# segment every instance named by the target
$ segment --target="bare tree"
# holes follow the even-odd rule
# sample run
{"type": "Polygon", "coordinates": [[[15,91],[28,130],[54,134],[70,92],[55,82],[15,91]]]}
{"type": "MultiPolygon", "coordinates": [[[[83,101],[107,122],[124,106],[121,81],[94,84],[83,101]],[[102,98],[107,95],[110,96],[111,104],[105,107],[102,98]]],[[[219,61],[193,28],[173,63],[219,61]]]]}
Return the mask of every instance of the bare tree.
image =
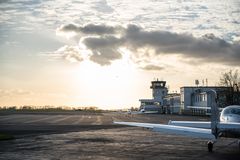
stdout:
{"type": "Polygon", "coordinates": [[[230,87],[234,87],[232,88],[239,87],[240,85],[240,76],[238,70],[229,70],[228,72],[222,73],[221,77],[220,78],[220,85],[230,87]]]}
{"type": "Polygon", "coordinates": [[[238,71],[239,70],[228,70],[230,71],[221,74],[220,79],[220,83],[218,83],[222,86],[230,87],[229,93],[227,95],[227,99],[229,100],[227,100],[229,104],[234,104],[239,105],[240,103],[240,89],[239,91],[240,83],[240,75],[238,71]]]}

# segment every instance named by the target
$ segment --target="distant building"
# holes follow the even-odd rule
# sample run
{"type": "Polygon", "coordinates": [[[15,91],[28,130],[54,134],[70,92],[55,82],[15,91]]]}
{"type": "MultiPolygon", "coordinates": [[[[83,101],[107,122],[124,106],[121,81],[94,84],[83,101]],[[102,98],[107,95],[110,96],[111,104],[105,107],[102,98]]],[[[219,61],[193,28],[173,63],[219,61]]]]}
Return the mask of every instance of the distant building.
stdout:
{"type": "Polygon", "coordinates": [[[140,110],[144,110],[144,112],[150,112],[161,113],[163,109],[163,99],[168,93],[168,89],[166,87],[166,81],[160,81],[156,80],[158,81],[154,81],[150,82],[153,84],[149,87],[152,89],[152,95],[153,99],[142,99],[138,100],[141,102],[140,110]]]}
{"type": "Polygon", "coordinates": [[[231,87],[227,87],[209,86],[202,86],[198,87],[194,86],[189,86],[191,87],[181,87],[180,90],[180,97],[181,113],[183,113],[188,114],[186,113],[195,114],[210,114],[210,109],[206,109],[211,106],[213,100],[208,92],[208,91],[213,90],[214,90],[217,92],[218,98],[218,106],[222,108],[227,106],[231,104],[231,94],[230,94],[232,89],[231,87]],[[205,109],[203,108],[206,107],[205,109]]]}
{"type": "Polygon", "coordinates": [[[178,93],[172,93],[174,94],[169,94],[164,97],[163,106],[163,113],[170,114],[179,114],[180,112],[181,103],[180,102],[180,94],[178,93]]]}

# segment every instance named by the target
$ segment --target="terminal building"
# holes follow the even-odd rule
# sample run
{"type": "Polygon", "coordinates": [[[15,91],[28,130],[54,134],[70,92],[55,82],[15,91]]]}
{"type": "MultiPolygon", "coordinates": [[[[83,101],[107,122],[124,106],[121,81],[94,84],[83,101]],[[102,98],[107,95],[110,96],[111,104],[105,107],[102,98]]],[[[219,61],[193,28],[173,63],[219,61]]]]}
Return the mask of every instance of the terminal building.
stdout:
{"type": "Polygon", "coordinates": [[[232,87],[214,86],[185,86],[180,88],[180,94],[176,93],[168,94],[168,90],[166,86],[166,81],[161,81],[157,80],[151,82],[152,95],[152,99],[140,99],[141,104],[140,107],[140,111],[147,113],[151,113],[174,114],[180,114],[203,115],[211,115],[211,108],[210,110],[211,105],[214,100],[211,97],[209,91],[212,90],[216,91],[218,96],[218,106],[221,108],[234,104],[238,104],[240,100],[239,96],[239,92],[234,92],[237,94],[232,94],[233,89],[232,87]],[[233,102],[233,97],[236,102],[233,102]]]}
{"type": "Polygon", "coordinates": [[[168,90],[166,86],[166,81],[160,81],[157,79],[156,81],[152,81],[151,84],[150,88],[152,89],[152,99],[141,99],[139,100],[141,104],[140,106],[140,110],[146,113],[162,113],[163,111],[163,98],[168,94],[168,90]]]}
{"type": "Polygon", "coordinates": [[[181,105],[180,100],[180,94],[178,93],[174,93],[166,95],[163,99],[163,112],[161,113],[170,114],[179,114],[180,112],[181,105]]]}
{"type": "Polygon", "coordinates": [[[216,101],[213,99],[211,99],[211,96],[208,91],[212,90],[216,91],[216,92],[218,96],[218,107],[223,108],[229,105],[231,105],[231,95],[230,93],[232,88],[230,87],[209,86],[186,86],[180,88],[180,103],[181,107],[180,112],[183,114],[205,115],[210,115],[211,111],[209,108],[211,107],[212,101],[216,101]]]}

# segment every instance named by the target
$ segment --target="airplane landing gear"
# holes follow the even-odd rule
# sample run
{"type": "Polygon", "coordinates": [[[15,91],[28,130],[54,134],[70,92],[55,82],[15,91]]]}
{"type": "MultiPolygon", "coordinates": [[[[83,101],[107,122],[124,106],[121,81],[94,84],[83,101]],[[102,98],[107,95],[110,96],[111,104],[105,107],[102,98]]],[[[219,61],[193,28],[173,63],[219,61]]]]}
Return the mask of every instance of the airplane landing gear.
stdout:
{"type": "Polygon", "coordinates": [[[213,148],[213,144],[214,144],[212,141],[208,141],[207,146],[208,144],[208,151],[211,152],[212,152],[213,148]]]}
{"type": "Polygon", "coordinates": [[[240,140],[238,140],[238,145],[240,151],[240,140]]]}

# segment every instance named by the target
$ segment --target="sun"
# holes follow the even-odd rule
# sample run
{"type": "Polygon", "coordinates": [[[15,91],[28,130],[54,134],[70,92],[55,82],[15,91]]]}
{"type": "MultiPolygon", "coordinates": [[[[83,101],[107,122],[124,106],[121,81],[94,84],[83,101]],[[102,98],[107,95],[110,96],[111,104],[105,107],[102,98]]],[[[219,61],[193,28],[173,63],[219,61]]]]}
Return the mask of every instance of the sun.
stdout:
{"type": "MultiPolygon", "coordinates": [[[[102,107],[121,106],[126,106],[125,102],[128,102],[127,99],[131,100],[131,92],[127,93],[127,90],[136,86],[135,78],[137,73],[135,68],[129,61],[128,56],[123,56],[123,58],[119,60],[113,61],[111,65],[102,66],[93,62],[89,60],[86,60],[82,62],[73,69],[73,83],[75,94],[79,96],[79,104],[84,101],[86,106],[87,105],[97,104],[102,107]],[[124,95],[124,97],[118,96],[120,95],[124,95]]],[[[135,89],[132,90],[135,91],[135,89]]]]}

